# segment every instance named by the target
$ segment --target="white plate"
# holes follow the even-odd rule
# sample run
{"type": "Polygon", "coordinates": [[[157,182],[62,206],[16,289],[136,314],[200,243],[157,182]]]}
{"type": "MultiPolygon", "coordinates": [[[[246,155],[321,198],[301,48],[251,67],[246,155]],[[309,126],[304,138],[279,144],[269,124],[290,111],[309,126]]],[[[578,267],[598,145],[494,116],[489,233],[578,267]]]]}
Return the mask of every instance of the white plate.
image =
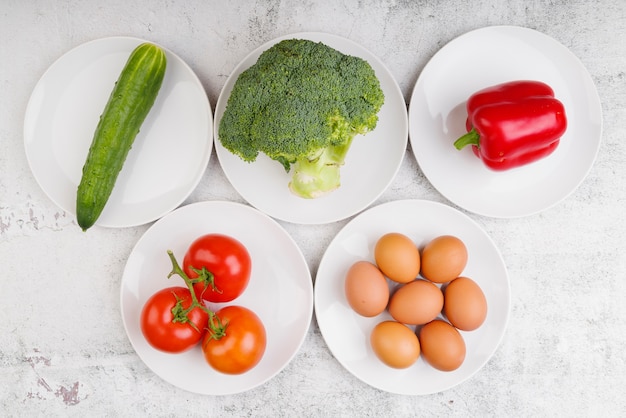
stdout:
{"type": "Polygon", "coordinates": [[[440,193],[458,206],[481,215],[504,218],[527,216],[541,211],[563,200],[579,186],[593,165],[599,146],[602,130],[602,114],[600,101],[592,79],[580,61],[564,46],[548,36],[531,29],[508,26],[496,26],[476,30],[460,36],[443,47],[428,63],[420,75],[411,96],[409,110],[409,129],[411,148],[423,173],[440,193]],[[533,79],[546,82],[554,89],[556,97],[564,103],[568,120],[568,128],[557,150],[550,156],[533,164],[503,172],[491,171],[474,155],[469,147],[458,152],[452,143],[465,132],[466,100],[473,93],[484,87],[518,79],[533,79]]]}
{"type": "Polygon", "coordinates": [[[381,61],[362,47],[352,41],[333,35],[321,33],[297,33],[278,38],[263,45],[247,56],[233,71],[223,88],[216,105],[214,133],[217,156],[230,182],[246,201],[255,207],[275,218],[294,223],[305,224],[324,224],[344,219],[364,209],[380,196],[395,177],[404,156],[408,139],[408,120],[405,100],[394,78],[381,61]],[[293,38],[306,39],[322,42],[346,54],[360,57],[368,61],[375,71],[385,95],[385,102],[380,111],[377,127],[366,135],[355,138],[341,170],[341,186],[330,194],[316,199],[304,199],[293,195],[287,187],[292,173],[287,173],[279,163],[260,153],[255,163],[247,163],[224,148],[218,139],[219,124],[235,81],[242,72],[255,63],[262,52],[281,40],[293,38]]]}
{"type": "Polygon", "coordinates": [[[130,254],[122,277],[121,294],[121,308],[125,329],[136,352],[146,365],[167,382],[191,392],[212,395],[224,395],[242,392],[262,384],[280,372],[296,354],[303,342],[311,322],[313,307],[313,288],[310,273],[304,257],[291,237],[270,217],[246,205],[229,202],[209,201],[184,206],[163,217],[147,230],[130,254]],[[172,266],[166,251],[171,248],[180,264],[188,247],[195,238],[207,233],[221,233],[229,235],[243,243],[249,251],[252,261],[252,272],[249,284],[243,294],[231,302],[211,305],[215,309],[228,305],[241,305],[252,309],[264,323],[267,334],[266,352],[258,365],[246,373],[239,375],[226,375],[215,371],[205,362],[200,345],[182,354],[163,353],[151,347],[145,340],[140,329],[140,313],[147,299],[158,290],[174,285],[185,285],[179,276],[167,278],[172,266]]]}
{"type": "MultiPolygon", "coordinates": [[[[196,75],[178,56],[164,48],[168,61],[165,77],[154,106],[144,122],[124,165],[109,200],[96,224],[107,227],[129,227],[151,222],[180,205],[195,188],[205,170],[211,154],[213,141],[212,111],[206,94],[196,75]]],[[[75,215],[76,191],[97,123],[117,79],[132,50],[144,40],[126,37],[114,37],[95,40],[81,45],[69,51],[52,64],[39,81],[33,91],[26,109],[24,130],[26,155],[35,178],[44,191],[54,203],[67,212],[75,215]]]]}
{"type": "Polygon", "coordinates": [[[488,235],[470,218],[457,210],[439,203],[421,200],[401,200],[378,205],[363,212],[348,223],[331,242],[320,263],[315,282],[315,313],[322,334],[334,356],[348,371],[361,380],[376,388],[393,393],[411,395],[423,395],[443,391],[463,382],[477,372],[490,358],[496,350],[504,334],[509,317],[510,293],[507,270],[497,247],[488,235]],[[353,263],[362,260],[374,262],[373,249],[378,238],[388,232],[400,232],[412,238],[420,249],[429,241],[439,235],[450,234],[462,238],[468,249],[468,263],[462,275],[472,278],[480,285],[487,299],[488,313],[484,323],[477,330],[470,332],[461,332],[466,344],[467,352],[465,361],[457,370],[450,372],[439,371],[430,366],[420,357],[416,363],[407,369],[398,370],[385,366],[374,354],[369,343],[369,335],[376,324],[392,317],[386,312],[372,318],[365,318],[355,313],[349,306],[344,294],[344,284],[346,272],[353,263]]]}

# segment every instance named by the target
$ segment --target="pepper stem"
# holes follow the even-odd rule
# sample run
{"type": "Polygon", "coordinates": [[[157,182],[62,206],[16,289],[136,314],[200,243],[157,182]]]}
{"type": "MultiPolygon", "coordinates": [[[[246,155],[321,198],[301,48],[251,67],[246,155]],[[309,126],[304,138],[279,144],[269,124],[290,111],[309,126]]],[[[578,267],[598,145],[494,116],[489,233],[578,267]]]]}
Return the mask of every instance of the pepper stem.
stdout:
{"type": "Polygon", "coordinates": [[[463,148],[468,145],[472,145],[479,146],[480,135],[474,128],[464,135],[460,137],[454,142],[454,146],[459,150],[463,148]]]}

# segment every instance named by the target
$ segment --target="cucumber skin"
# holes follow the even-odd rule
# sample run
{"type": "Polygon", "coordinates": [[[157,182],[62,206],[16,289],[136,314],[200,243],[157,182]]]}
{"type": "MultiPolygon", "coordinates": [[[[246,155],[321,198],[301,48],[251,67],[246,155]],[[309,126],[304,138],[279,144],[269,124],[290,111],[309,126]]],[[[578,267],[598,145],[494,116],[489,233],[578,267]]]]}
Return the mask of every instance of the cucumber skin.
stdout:
{"type": "Polygon", "coordinates": [[[116,181],[139,130],[155,101],[163,81],[167,64],[166,55],[162,49],[152,43],[141,43],[130,55],[113,89],[96,128],[82,172],[82,177],[77,191],[76,212],[78,225],[85,231],[96,223],[110,196],[116,181]]]}

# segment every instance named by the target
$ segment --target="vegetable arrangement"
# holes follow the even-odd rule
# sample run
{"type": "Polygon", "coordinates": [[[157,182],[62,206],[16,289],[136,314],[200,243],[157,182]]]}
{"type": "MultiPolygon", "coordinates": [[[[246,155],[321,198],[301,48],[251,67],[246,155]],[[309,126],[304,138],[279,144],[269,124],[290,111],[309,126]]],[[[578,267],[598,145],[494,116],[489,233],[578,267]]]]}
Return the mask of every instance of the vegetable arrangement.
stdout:
{"type": "Polygon", "coordinates": [[[367,61],[357,57],[346,55],[320,42],[295,39],[288,39],[278,43],[262,53],[255,64],[239,75],[234,85],[219,126],[219,139],[225,148],[245,161],[254,162],[260,151],[282,165],[287,172],[292,172],[289,188],[295,195],[305,198],[318,198],[340,187],[340,170],[355,136],[374,130],[378,121],[378,113],[384,102],[384,95],[374,71],[367,61]]]}
{"type": "Polygon", "coordinates": [[[470,144],[475,155],[481,159],[488,168],[499,171],[506,170],[528,164],[548,156],[556,149],[567,127],[567,120],[563,104],[555,98],[553,89],[544,82],[521,80],[496,85],[477,92],[468,99],[466,107],[468,115],[466,126],[468,133],[456,140],[454,146],[459,150],[470,144]]]}
{"type": "Polygon", "coordinates": [[[132,51],[113,89],[96,128],[82,172],[81,180],[77,190],[76,211],[78,224],[84,231],[93,226],[101,214],[109,198],[132,145],[143,123],[154,103],[164,79],[167,63],[165,52],[155,44],[143,43],[132,51]]]}
{"type": "Polygon", "coordinates": [[[470,278],[461,276],[467,262],[468,254],[465,244],[456,236],[444,235],[433,238],[420,250],[408,236],[392,231],[382,236],[377,240],[374,250],[374,263],[362,259],[351,266],[345,275],[344,292],[348,304],[360,316],[374,318],[387,311],[392,319],[382,320],[375,325],[370,334],[370,346],[380,361],[390,367],[400,369],[408,368],[421,357],[434,368],[443,371],[453,371],[461,366],[466,357],[466,345],[459,330],[472,331],[478,328],[484,323],[487,313],[487,301],[479,285],[470,278]]]}
{"type": "Polygon", "coordinates": [[[232,301],[245,290],[249,282],[251,259],[244,245],[230,236],[218,234],[208,234],[200,237],[191,244],[185,255],[184,267],[180,266],[171,250],[167,252],[173,267],[167,278],[177,275],[182,278],[186,287],[175,286],[159,290],[147,300],[142,310],[140,318],[141,330],[147,342],[155,349],[169,353],[182,353],[200,344],[206,361],[213,369],[226,374],[240,374],[249,371],[259,363],[265,352],[267,341],[265,328],[260,318],[251,310],[243,306],[235,305],[224,306],[215,312],[207,307],[204,301],[214,301],[216,295],[223,301],[232,301]],[[195,277],[190,277],[186,272],[193,272],[195,277]]]}
{"type": "MultiPolygon", "coordinates": [[[[247,162],[254,162],[260,152],[281,164],[287,172],[293,172],[288,189],[301,198],[318,198],[340,187],[340,171],[354,138],[375,129],[385,98],[373,69],[365,60],[344,54],[320,43],[289,38],[266,50],[254,65],[238,76],[219,126],[219,139],[224,147],[247,162]]],[[[461,331],[471,332],[482,325],[487,315],[487,301],[477,282],[461,275],[469,257],[465,245],[455,236],[436,237],[421,250],[407,236],[393,232],[380,237],[375,246],[374,263],[362,260],[352,265],[345,276],[344,291],[348,303],[359,316],[375,317],[386,311],[392,319],[379,322],[371,331],[369,343],[377,358],[392,368],[408,368],[421,357],[437,370],[452,371],[461,366],[467,353],[461,331]]],[[[191,243],[180,266],[171,250],[167,252],[173,267],[168,276],[180,276],[186,286],[172,286],[158,291],[145,302],[140,317],[141,330],[147,342],[155,349],[172,354],[184,352],[200,345],[206,362],[217,371],[227,374],[242,374],[257,366],[266,351],[267,337],[263,322],[250,308],[232,304],[213,311],[207,304],[232,302],[244,292],[250,280],[252,264],[247,249],[234,238],[220,234],[206,234],[191,243]]],[[[473,94],[467,101],[466,133],[453,144],[459,150],[468,145],[488,168],[499,171],[525,165],[551,155],[568,127],[564,108],[549,85],[539,82],[522,80],[493,86],[473,94]]],[[[77,192],[76,208],[78,225],[85,231],[95,224],[106,204],[129,151],[142,124],[154,104],[164,77],[167,63],[164,51],[146,42],[132,52],[114,87],[94,134],[77,192]]]]}

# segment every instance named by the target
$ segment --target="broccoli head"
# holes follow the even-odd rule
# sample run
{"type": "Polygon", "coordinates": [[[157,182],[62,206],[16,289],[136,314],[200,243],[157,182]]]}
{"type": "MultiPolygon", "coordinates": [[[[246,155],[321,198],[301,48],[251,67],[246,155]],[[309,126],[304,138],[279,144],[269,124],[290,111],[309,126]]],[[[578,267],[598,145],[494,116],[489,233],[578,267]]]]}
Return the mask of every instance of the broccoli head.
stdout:
{"type": "Polygon", "coordinates": [[[256,63],[240,74],[234,85],[219,125],[218,136],[224,148],[248,162],[255,161],[260,152],[281,163],[287,172],[292,172],[289,188],[297,195],[306,198],[314,198],[329,193],[340,186],[340,168],[355,136],[373,130],[378,122],[378,113],[384,102],[384,95],[374,71],[364,59],[344,54],[320,42],[297,39],[282,40],[262,53],[256,63]]]}

